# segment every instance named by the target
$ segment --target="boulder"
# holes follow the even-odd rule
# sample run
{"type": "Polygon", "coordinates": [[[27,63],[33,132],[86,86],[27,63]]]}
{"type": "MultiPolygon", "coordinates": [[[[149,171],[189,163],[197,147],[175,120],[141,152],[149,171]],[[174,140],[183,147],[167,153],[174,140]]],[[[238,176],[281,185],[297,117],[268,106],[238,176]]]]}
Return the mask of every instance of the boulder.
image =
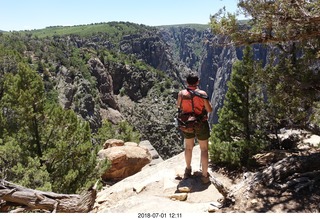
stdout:
{"type": "Polygon", "coordinates": [[[103,148],[106,149],[110,147],[120,146],[124,146],[124,144],[125,144],[123,140],[115,139],[109,139],[104,143],[103,148]]]}
{"type": "Polygon", "coordinates": [[[138,143],[134,142],[126,142],[125,141],[124,146],[130,146],[137,147],[138,145],[138,143]]]}
{"type": "Polygon", "coordinates": [[[141,147],[128,145],[127,146],[117,147],[110,147],[106,149],[99,151],[98,155],[100,159],[107,159],[111,162],[111,167],[101,176],[103,180],[108,181],[118,181],[135,174],[141,170],[145,166],[150,163],[152,159],[149,151],[141,147]]]}

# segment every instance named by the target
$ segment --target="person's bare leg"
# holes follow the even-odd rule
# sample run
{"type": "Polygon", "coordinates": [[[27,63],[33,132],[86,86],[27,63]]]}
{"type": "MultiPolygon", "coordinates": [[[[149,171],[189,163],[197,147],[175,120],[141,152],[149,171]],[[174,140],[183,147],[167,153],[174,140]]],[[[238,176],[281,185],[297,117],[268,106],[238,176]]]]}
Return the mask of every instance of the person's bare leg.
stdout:
{"type": "Polygon", "coordinates": [[[185,157],[186,167],[187,169],[191,169],[192,153],[194,145],[194,138],[190,138],[192,139],[185,139],[185,157]]]}
{"type": "Polygon", "coordinates": [[[208,140],[198,140],[199,142],[201,153],[201,161],[202,171],[202,175],[206,177],[208,176],[208,140]]]}

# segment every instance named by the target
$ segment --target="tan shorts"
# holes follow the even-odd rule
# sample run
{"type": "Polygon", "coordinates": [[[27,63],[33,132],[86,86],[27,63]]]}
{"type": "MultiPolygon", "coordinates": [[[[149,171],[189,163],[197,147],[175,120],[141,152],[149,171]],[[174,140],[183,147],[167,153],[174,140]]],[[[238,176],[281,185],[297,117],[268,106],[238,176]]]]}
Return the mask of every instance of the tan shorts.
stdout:
{"type": "Polygon", "coordinates": [[[206,121],[202,121],[199,127],[195,128],[195,131],[193,133],[189,133],[183,132],[183,134],[184,138],[189,139],[197,137],[198,140],[205,140],[209,139],[210,135],[210,130],[209,125],[207,119],[206,121]]]}

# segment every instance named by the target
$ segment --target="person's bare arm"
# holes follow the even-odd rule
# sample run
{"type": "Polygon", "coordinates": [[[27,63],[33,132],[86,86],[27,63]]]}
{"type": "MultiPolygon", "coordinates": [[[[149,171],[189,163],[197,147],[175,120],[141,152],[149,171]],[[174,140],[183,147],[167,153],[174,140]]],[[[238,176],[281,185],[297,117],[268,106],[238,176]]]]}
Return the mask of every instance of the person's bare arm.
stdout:
{"type": "MultiPolygon", "coordinates": [[[[204,99],[204,105],[207,112],[209,113],[213,111],[211,104],[208,99],[204,99]]],[[[203,95],[207,96],[207,93],[205,91],[201,90],[198,92],[201,93],[203,95]]]]}
{"type": "Polygon", "coordinates": [[[208,113],[212,112],[213,110],[211,104],[208,99],[205,99],[204,102],[205,108],[208,113]]]}

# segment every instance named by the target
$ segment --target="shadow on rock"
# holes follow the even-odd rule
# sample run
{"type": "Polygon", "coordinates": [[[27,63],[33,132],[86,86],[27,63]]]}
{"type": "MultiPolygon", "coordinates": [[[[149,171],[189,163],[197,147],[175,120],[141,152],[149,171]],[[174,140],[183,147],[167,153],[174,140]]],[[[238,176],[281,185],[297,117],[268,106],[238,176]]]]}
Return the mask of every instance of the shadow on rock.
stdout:
{"type": "Polygon", "coordinates": [[[204,184],[202,183],[201,179],[202,173],[200,172],[194,172],[194,174],[189,178],[181,178],[181,180],[177,186],[177,188],[176,192],[186,192],[190,193],[195,192],[200,192],[206,190],[210,185],[210,183],[204,184]]]}

